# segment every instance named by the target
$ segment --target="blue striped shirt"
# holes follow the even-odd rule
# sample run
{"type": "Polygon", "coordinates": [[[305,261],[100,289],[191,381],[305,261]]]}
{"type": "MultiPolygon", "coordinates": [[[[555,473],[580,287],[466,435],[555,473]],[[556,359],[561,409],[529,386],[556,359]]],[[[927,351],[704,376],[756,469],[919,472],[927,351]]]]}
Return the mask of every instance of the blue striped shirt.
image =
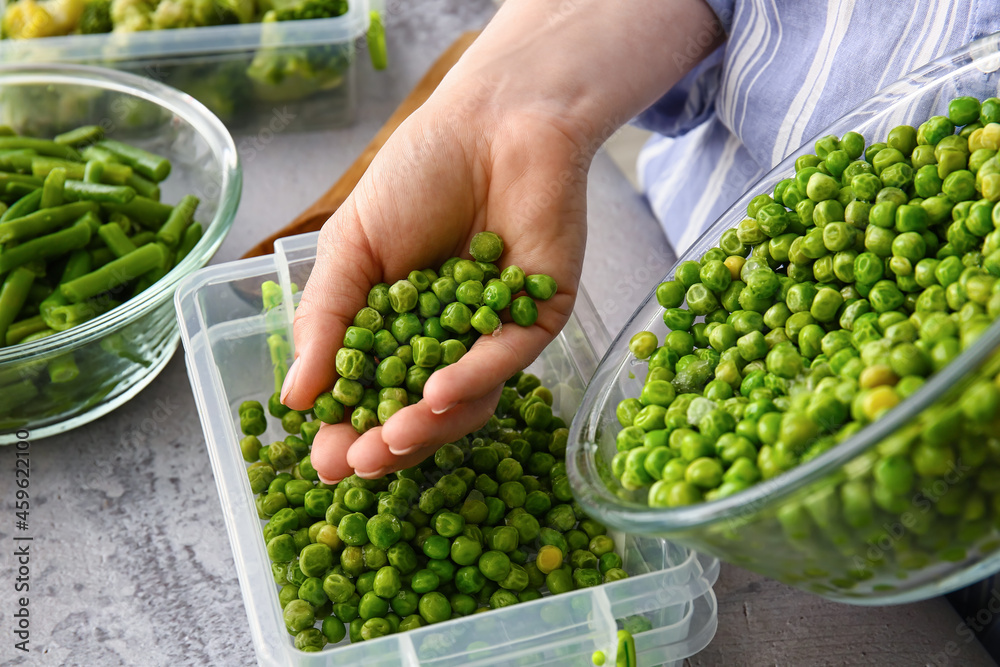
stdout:
{"type": "Polygon", "coordinates": [[[810,2],[799,0],[708,0],[726,33],[727,40],[657,102],[636,119],[638,124],[656,132],[640,154],[638,169],[641,186],[675,250],[682,252],[764,173],[853,107],[905,74],[962,45],[1000,29],[1000,13],[990,0],[915,0],[905,3],[876,0],[830,0],[810,2]]]}

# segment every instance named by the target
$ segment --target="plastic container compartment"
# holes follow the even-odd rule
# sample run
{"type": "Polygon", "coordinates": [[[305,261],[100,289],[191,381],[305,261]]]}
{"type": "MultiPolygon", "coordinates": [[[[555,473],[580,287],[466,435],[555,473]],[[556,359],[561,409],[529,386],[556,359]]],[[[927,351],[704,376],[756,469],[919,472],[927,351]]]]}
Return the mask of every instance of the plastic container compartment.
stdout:
{"type": "MultiPolygon", "coordinates": [[[[286,305],[292,298],[288,283],[304,284],[314,260],[317,233],[278,241],[275,255],[210,267],[199,272],[182,285],[175,296],[190,379],[199,409],[233,551],[259,664],[304,666],[362,664],[370,667],[420,665],[438,667],[485,665],[588,665],[595,650],[603,650],[612,660],[622,619],[642,615],[652,628],[635,636],[640,665],[676,664],[707,646],[717,628],[716,601],[711,587],[718,574],[718,562],[659,539],[614,534],[630,578],[599,587],[577,591],[353,645],[347,641],[314,654],[298,652],[285,630],[256,511],[239,448],[238,407],[241,401],[270,393],[273,381],[259,292],[261,282],[272,279],[285,287],[286,305]]],[[[568,326],[531,367],[554,391],[556,412],[569,417],[575,409],[598,358],[579,321],[596,317],[584,294],[568,326]]]]}
{"type": "MultiPolygon", "coordinates": [[[[623,530],[664,537],[821,596],[844,602],[873,605],[908,602],[944,594],[1000,571],[1000,494],[992,480],[1000,464],[994,437],[966,430],[958,402],[972,381],[995,378],[1000,370],[1000,321],[993,323],[974,344],[885,416],[825,453],[778,476],[722,500],[669,509],[653,509],[645,504],[646,490],[627,492],[609,470],[620,428],[614,409],[621,398],[638,396],[647,365],[628,354],[629,337],[646,328],[664,337],[663,312],[652,291],[618,336],[595,375],[571,431],[567,461],[568,474],[579,502],[598,520],[623,530]],[[943,473],[919,478],[903,497],[903,506],[889,511],[874,503],[873,521],[865,525],[849,525],[841,512],[841,492],[848,480],[871,490],[874,465],[895,453],[910,457],[917,446],[950,447],[958,462],[943,473]]],[[[997,95],[1000,88],[1000,32],[935,61],[881,91],[817,136],[859,131],[869,144],[885,139],[890,129],[900,124],[916,125],[933,115],[946,113],[949,100],[966,94],[982,99],[997,95]]],[[[795,157],[814,151],[810,141],[752,186],[677,262],[698,259],[745,216],[747,205],[756,194],[770,192],[778,181],[793,174],[795,157]]]]}
{"type": "MultiPolygon", "coordinates": [[[[0,40],[0,63],[68,63],[98,65],[134,73],[189,93],[208,107],[232,130],[251,134],[343,126],[352,121],[356,102],[355,84],[356,42],[365,35],[369,25],[369,0],[351,0],[348,13],[335,18],[263,24],[258,23],[116,34],[76,35],[17,40],[0,40]],[[295,62],[297,71],[311,70],[314,75],[280,77],[278,73],[283,63],[295,62]]],[[[0,0],[0,16],[11,1],[0,0]]]]}

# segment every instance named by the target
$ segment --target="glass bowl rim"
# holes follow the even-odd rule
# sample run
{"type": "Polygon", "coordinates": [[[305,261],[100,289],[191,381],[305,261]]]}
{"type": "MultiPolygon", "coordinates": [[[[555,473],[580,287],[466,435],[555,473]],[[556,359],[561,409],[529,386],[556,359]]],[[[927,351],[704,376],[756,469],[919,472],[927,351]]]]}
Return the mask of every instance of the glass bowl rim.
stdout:
{"type": "Polygon", "coordinates": [[[183,119],[206,143],[220,164],[219,205],[203,236],[191,252],[162,278],[140,294],[90,321],[31,343],[0,347],[0,365],[26,361],[36,357],[67,349],[74,349],[99,340],[112,331],[147,314],[169,299],[177,285],[182,279],[205,264],[218,248],[232,226],[242,189],[242,173],[234,140],[222,122],[210,111],[194,98],[162,83],[134,74],[93,66],[65,64],[0,64],[0,86],[52,84],[86,86],[105,91],[127,94],[154,104],[183,119]]]}
{"type": "MultiPolygon", "coordinates": [[[[725,498],[674,508],[657,508],[615,497],[602,481],[595,462],[593,431],[600,426],[599,403],[606,411],[610,387],[589,386],[578,413],[571,426],[567,470],[576,497],[585,508],[612,525],[632,531],[666,535],[709,526],[725,520],[736,522],[745,521],[769,505],[822,479],[867,452],[933,403],[984,361],[1000,346],[1000,319],[996,319],[972,345],[884,416],[815,458],[725,498]]],[[[941,85],[973,69],[995,71],[1000,70],[1000,36],[998,32],[967,44],[930,62],[880,90],[853,109],[834,121],[764,174],[679,257],[663,279],[668,281],[682,262],[695,259],[706,239],[715,238],[732,226],[729,222],[769,183],[792,171],[796,157],[809,150],[817,138],[830,134],[839,135],[896,110],[927,92],[926,84],[941,85]]],[[[616,336],[595,373],[592,382],[605,370],[616,381],[628,360],[626,334],[640,318],[655,296],[655,285],[616,336]]]]}

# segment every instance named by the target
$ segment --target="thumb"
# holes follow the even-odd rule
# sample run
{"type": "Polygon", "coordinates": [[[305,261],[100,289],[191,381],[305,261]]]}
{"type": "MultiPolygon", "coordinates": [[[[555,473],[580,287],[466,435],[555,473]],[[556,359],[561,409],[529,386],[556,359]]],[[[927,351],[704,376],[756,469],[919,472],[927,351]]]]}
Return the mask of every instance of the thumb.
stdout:
{"type": "Polygon", "coordinates": [[[281,393],[282,403],[295,410],[306,410],[311,408],[317,396],[331,387],[336,379],[335,356],[342,343],[346,328],[352,324],[354,314],[366,305],[370,286],[378,282],[380,273],[373,258],[370,244],[353,205],[352,197],[324,224],[320,234],[316,261],[296,311],[293,328],[296,358],[288,372],[281,393]]]}

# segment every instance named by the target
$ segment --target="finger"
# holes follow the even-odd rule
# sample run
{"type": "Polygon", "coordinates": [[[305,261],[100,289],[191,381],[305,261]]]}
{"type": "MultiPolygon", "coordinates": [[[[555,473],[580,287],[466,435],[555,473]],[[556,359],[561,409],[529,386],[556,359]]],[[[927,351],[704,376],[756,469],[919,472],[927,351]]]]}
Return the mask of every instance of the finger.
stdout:
{"type": "Polygon", "coordinates": [[[437,449],[418,450],[403,456],[397,456],[390,451],[382,436],[383,427],[379,426],[371,429],[361,436],[352,444],[347,458],[350,466],[354,468],[356,474],[360,477],[368,479],[375,479],[397,471],[416,466],[433,453],[437,449]]]}
{"type": "MultiPolygon", "coordinates": [[[[433,453],[440,445],[457,440],[482,427],[494,413],[503,384],[498,384],[491,392],[476,400],[465,402],[444,414],[435,414],[424,400],[398,411],[383,427],[381,436],[391,454],[396,457],[407,457],[412,454],[419,454],[419,461],[433,453]]],[[[384,466],[386,462],[380,459],[370,461],[360,457],[368,456],[368,452],[353,446],[348,458],[352,464],[372,465],[379,463],[384,466]]]]}
{"type": "Polygon", "coordinates": [[[287,406],[297,410],[309,409],[318,395],[331,387],[335,380],[335,354],[341,345],[346,328],[352,323],[354,314],[366,305],[369,287],[379,281],[379,276],[364,229],[357,220],[352,203],[349,199],[324,226],[319,240],[317,258],[296,312],[293,331],[296,345],[296,359],[289,371],[282,389],[281,400],[287,406]]]}
{"type": "Polygon", "coordinates": [[[353,474],[354,470],[347,462],[347,454],[351,446],[359,437],[357,431],[347,422],[338,424],[322,424],[313,441],[310,460],[313,467],[317,472],[324,483],[330,484],[335,483],[353,474]]]}
{"type": "Polygon", "coordinates": [[[569,293],[559,294],[540,304],[539,320],[531,327],[522,327],[511,322],[504,324],[499,335],[489,335],[480,337],[466,354],[457,362],[434,372],[428,380],[423,391],[424,400],[432,411],[439,413],[449,412],[461,403],[477,400],[490,393],[493,389],[530,364],[555,337],[567,321],[573,308],[574,298],[569,293]]]}

